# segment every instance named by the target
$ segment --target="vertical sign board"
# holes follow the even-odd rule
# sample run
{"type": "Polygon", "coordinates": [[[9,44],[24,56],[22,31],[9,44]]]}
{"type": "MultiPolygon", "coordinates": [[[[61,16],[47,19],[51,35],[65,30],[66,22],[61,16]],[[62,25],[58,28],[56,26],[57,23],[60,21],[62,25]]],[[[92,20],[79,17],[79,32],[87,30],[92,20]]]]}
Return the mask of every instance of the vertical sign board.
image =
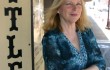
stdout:
{"type": "Polygon", "coordinates": [[[33,39],[32,22],[32,1],[30,0],[0,0],[0,70],[34,70],[34,66],[33,53],[33,39]]]}

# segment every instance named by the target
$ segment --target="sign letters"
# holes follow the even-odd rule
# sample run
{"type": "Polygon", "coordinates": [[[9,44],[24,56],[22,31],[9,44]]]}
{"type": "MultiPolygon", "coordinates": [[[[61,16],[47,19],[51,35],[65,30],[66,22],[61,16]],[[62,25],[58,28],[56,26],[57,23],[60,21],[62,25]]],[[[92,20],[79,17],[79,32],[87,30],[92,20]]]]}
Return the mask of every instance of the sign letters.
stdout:
{"type": "Polygon", "coordinates": [[[1,13],[0,22],[1,26],[0,24],[0,58],[1,56],[0,61],[0,66],[1,64],[0,70],[34,70],[34,56],[33,58],[34,52],[33,53],[34,48],[33,43],[32,21],[32,5],[31,1],[27,0],[29,1],[21,0],[10,0],[6,1],[0,0],[0,5],[1,3],[0,9],[1,13]],[[2,3],[5,2],[4,4],[2,3]],[[24,1],[24,6],[23,4],[24,1]],[[24,18],[25,17],[27,18],[24,18]],[[3,53],[5,54],[2,54],[3,53]]]}
{"type": "MultiPolygon", "coordinates": [[[[11,20],[10,18],[12,25],[10,29],[10,31],[16,30],[17,31],[18,31],[18,27],[16,25],[16,19],[17,21],[16,14],[17,14],[16,11],[18,12],[18,15],[22,15],[22,9],[17,7],[13,8],[11,7],[7,7],[9,8],[5,8],[4,13],[5,11],[5,16],[8,16],[9,15],[9,11],[11,11],[10,16],[11,14],[11,20]]],[[[15,58],[23,57],[22,56],[22,50],[18,50],[18,54],[16,54],[15,56],[14,51],[15,46],[13,45],[15,37],[15,35],[11,36],[7,36],[7,38],[9,41],[9,45],[8,49],[9,47],[9,52],[8,59],[15,58]]],[[[22,68],[22,61],[20,62],[16,62],[16,61],[12,63],[8,63],[8,65],[10,68],[10,70],[15,70],[14,67],[17,66],[19,67],[17,68],[22,68]]],[[[9,0],[9,2],[14,2],[12,1],[17,2],[17,0],[16,0],[9,0]]]]}
{"type": "Polygon", "coordinates": [[[16,19],[17,21],[16,14],[16,10],[18,13],[18,15],[22,15],[22,8],[14,7],[16,8],[7,7],[9,8],[5,8],[5,16],[9,16],[9,11],[11,11],[11,15],[10,13],[11,17],[11,19],[10,19],[12,24],[12,28],[11,26],[10,31],[16,30],[17,31],[18,31],[18,27],[16,27],[16,19]]]}
{"type": "Polygon", "coordinates": [[[13,2],[17,3],[17,0],[9,0],[9,3],[13,2]]]}

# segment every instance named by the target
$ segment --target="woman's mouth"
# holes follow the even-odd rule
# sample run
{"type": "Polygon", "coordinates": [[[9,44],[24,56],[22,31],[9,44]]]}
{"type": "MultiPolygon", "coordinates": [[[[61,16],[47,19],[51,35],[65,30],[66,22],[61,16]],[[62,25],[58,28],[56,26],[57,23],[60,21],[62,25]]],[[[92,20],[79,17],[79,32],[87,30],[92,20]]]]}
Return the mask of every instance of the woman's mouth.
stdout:
{"type": "Polygon", "coordinates": [[[69,14],[72,16],[77,16],[77,14],[69,14]]]}

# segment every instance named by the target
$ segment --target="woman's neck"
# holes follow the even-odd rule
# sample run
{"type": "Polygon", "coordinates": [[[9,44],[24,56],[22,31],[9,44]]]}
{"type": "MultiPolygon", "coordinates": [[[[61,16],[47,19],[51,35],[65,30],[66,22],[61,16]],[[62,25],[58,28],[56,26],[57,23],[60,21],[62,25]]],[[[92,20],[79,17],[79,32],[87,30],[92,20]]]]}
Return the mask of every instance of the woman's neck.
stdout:
{"type": "Polygon", "coordinates": [[[76,27],[75,23],[62,23],[61,25],[63,33],[64,32],[71,33],[72,32],[76,32],[76,27]]]}

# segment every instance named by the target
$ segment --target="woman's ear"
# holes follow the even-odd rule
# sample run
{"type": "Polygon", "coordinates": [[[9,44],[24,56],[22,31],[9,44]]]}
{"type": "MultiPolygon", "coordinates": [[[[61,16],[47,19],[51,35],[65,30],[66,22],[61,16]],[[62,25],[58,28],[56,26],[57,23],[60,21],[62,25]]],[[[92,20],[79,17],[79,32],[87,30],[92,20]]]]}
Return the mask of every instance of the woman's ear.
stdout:
{"type": "Polygon", "coordinates": [[[59,10],[57,12],[59,15],[59,10]]]}

